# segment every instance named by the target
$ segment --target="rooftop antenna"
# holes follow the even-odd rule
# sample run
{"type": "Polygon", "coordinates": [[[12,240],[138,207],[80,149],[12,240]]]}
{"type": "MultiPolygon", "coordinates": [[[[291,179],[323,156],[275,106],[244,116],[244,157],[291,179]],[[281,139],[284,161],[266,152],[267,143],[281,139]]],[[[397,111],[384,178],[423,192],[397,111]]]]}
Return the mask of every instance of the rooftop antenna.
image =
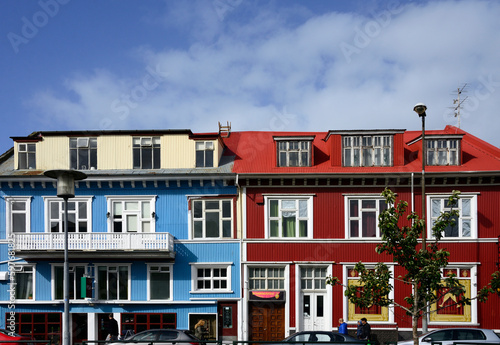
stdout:
{"type": "Polygon", "coordinates": [[[461,125],[460,116],[460,112],[462,104],[467,100],[468,96],[464,97],[466,98],[461,99],[461,94],[465,92],[464,89],[466,88],[467,84],[466,82],[462,87],[457,88],[457,98],[453,100],[454,107],[452,107],[452,108],[454,112],[454,117],[457,117],[458,123],[458,127],[459,129],[461,125]]]}

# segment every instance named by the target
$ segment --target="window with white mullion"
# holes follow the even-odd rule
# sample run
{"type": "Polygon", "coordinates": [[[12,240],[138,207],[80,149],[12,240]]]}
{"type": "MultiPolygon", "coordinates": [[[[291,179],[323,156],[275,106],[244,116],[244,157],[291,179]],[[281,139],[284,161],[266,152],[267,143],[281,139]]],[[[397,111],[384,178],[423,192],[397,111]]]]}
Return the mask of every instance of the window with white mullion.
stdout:
{"type": "Polygon", "coordinates": [[[7,231],[11,233],[23,233],[30,232],[30,219],[31,197],[5,197],[6,204],[7,224],[7,231]]]}
{"type": "Polygon", "coordinates": [[[311,166],[311,141],[293,141],[278,141],[277,145],[278,149],[278,166],[283,167],[292,167],[311,166]]]}
{"type": "Polygon", "coordinates": [[[109,201],[109,213],[111,232],[154,232],[155,213],[154,210],[154,197],[136,197],[127,198],[111,197],[109,201]]]}
{"type": "Polygon", "coordinates": [[[97,138],[80,137],[82,138],[69,138],[70,150],[70,168],[78,170],[86,170],[92,168],[97,169],[97,138]]]}
{"type": "Polygon", "coordinates": [[[214,159],[214,143],[210,141],[205,141],[207,142],[200,141],[202,142],[196,142],[196,158],[195,156],[196,163],[196,167],[213,167],[214,165],[213,161],[214,159]]]}
{"type": "Polygon", "coordinates": [[[344,166],[351,166],[355,167],[360,166],[388,166],[392,165],[392,136],[343,136],[343,160],[344,166]]]}
{"type": "Polygon", "coordinates": [[[267,218],[268,236],[271,238],[306,238],[312,235],[310,230],[311,226],[310,218],[312,214],[312,208],[310,204],[311,198],[290,198],[270,197],[266,200],[267,206],[267,218]]]}
{"type": "Polygon", "coordinates": [[[307,267],[301,267],[301,290],[326,290],[326,273],[327,267],[311,267],[305,266],[307,267]]]}
{"type": "Polygon", "coordinates": [[[448,197],[430,196],[430,203],[431,229],[438,219],[442,212],[450,212],[453,210],[459,210],[459,215],[451,218],[453,222],[445,228],[443,236],[446,238],[475,238],[477,235],[476,230],[477,226],[476,207],[476,196],[464,196],[462,195],[455,205],[450,204],[448,197]]]}
{"type": "Polygon", "coordinates": [[[17,147],[18,149],[18,169],[36,169],[36,144],[32,143],[19,143],[17,147]]]}
{"type": "Polygon", "coordinates": [[[378,225],[378,218],[381,212],[387,209],[387,205],[384,199],[377,198],[361,197],[347,197],[347,218],[349,233],[349,238],[377,238],[382,237],[378,225]]]}
{"type": "Polygon", "coordinates": [[[232,219],[233,207],[231,199],[197,199],[192,201],[192,216],[193,238],[231,238],[233,225],[232,219]]]}
{"type": "Polygon", "coordinates": [[[459,139],[426,139],[427,165],[459,165],[459,139]]]}
{"type": "Polygon", "coordinates": [[[97,287],[97,300],[129,300],[129,265],[96,265],[97,275],[96,283],[97,287]]]}
{"type": "Polygon", "coordinates": [[[250,267],[249,270],[249,290],[285,290],[285,269],[281,267],[250,267]]]}
{"type": "Polygon", "coordinates": [[[215,263],[213,264],[197,264],[192,266],[193,282],[193,290],[197,292],[227,292],[231,291],[231,264],[219,264],[215,263]]]}
{"type": "Polygon", "coordinates": [[[160,169],[160,137],[133,137],[133,169],[160,169]]]}
{"type": "Polygon", "coordinates": [[[149,271],[149,277],[148,281],[149,287],[149,300],[171,300],[172,272],[172,265],[162,265],[152,264],[148,265],[149,271]]]}
{"type": "MultiPolygon", "coordinates": [[[[68,208],[68,232],[80,232],[82,233],[89,232],[91,227],[91,197],[75,197],[67,202],[68,208]]],[[[44,199],[46,200],[47,223],[47,232],[64,232],[64,217],[65,209],[64,211],[65,201],[59,198],[49,197],[44,199]]]]}

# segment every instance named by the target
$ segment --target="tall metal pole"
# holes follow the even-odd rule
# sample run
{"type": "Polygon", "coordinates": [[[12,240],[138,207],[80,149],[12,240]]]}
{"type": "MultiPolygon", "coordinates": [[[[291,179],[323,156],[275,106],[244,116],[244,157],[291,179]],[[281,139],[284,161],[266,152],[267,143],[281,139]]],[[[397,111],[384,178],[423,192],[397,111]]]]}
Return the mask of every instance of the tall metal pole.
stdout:
{"type": "MultiPolygon", "coordinates": [[[[425,123],[426,111],[427,107],[423,103],[419,103],[414,107],[414,111],[421,117],[422,121],[422,169],[421,188],[422,194],[421,198],[422,206],[422,215],[421,213],[422,226],[423,226],[421,235],[422,239],[422,250],[427,250],[426,241],[427,230],[426,223],[426,206],[425,183],[426,152],[425,131],[425,123]]],[[[428,329],[427,318],[429,306],[427,305],[425,309],[424,317],[422,317],[422,332],[426,333],[428,329]]],[[[417,293],[415,290],[415,294],[417,293]]]]}
{"type": "Polygon", "coordinates": [[[64,260],[64,278],[63,282],[64,294],[64,307],[63,330],[63,345],[70,345],[69,316],[69,271],[68,248],[68,197],[64,197],[64,260]]]}

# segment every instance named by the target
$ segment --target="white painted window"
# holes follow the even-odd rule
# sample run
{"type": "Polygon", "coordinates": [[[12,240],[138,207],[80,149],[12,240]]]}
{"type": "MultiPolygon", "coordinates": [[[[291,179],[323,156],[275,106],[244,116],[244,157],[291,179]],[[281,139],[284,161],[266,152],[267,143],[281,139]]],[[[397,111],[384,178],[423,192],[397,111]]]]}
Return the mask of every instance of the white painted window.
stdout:
{"type": "Polygon", "coordinates": [[[477,238],[477,195],[461,195],[456,205],[451,205],[447,196],[444,195],[440,196],[428,196],[429,207],[428,211],[431,221],[429,231],[432,236],[432,228],[442,212],[449,212],[453,210],[459,210],[459,216],[452,217],[454,224],[447,227],[443,234],[445,238],[477,238]]]}
{"type": "Polygon", "coordinates": [[[231,292],[231,263],[205,263],[203,264],[193,264],[192,267],[193,285],[192,290],[195,292],[231,292]]]}
{"type": "Polygon", "coordinates": [[[249,274],[249,290],[285,290],[285,267],[250,267],[248,272],[249,274]]]}
{"type": "Polygon", "coordinates": [[[277,143],[277,149],[278,167],[304,167],[311,166],[312,158],[311,149],[312,145],[311,141],[293,140],[278,140],[277,143]]]}
{"type": "Polygon", "coordinates": [[[8,233],[26,233],[30,232],[31,197],[15,196],[5,197],[6,205],[6,225],[8,233]]]}
{"type": "Polygon", "coordinates": [[[426,161],[427,165],[460,165],[460,139],[426,139],[426,156],[427,154],[426,161]]]}
{"type": "MultiPolygon", "coordinates": [[[[87,265],[77,265],[69,264],[69,299],[85,299],[82,297],[81,284],[81,278],[85,276],[87,272],[87,265]]],[[[53,265],[52,270],[53,298],[56,300],[63,300],[64,296],[64,269],[63,265],[53,265]]]]}
{"type": "Polygon", "coordinates": [[[343,136],[343,165],[347,167],[362,167],[377,166],[392,166],[392,136],[386,135],[381,136],[343,136]]]}
{"type": "Polygon", "coordinates": [[[32,143],[18,143],[18,169],[36,169],[36,144],[32,143]]]}
{"type": "Polygon", "coordinates": [[[173,282],[172,265],[158,264],[148,264],[148,286],[149,284],[148,292],[149,300],[172,300],[172,284],[173,282]]]}
{"type": "Polygon", "coordinates": [[[80,138],[69,138],[70,152],[70,168],[77,170],[88,170],[92,168],[97,169],[97,138],[80,137],[80,138]]]}
{"type": "MultiPolygon", "coordinates": [[[[91,211],[92,197],[77,196],[68,200],[68,232],[79,232],[83,233],[92,231],[91,226],[91,211]]],[[[65,213],[64,206],[65,204],[63,199],[56,197],[44,197],[46,221],[46,232],[64,232],[64,221],[65,213]]]]}
{"type": "Polygon", "coordinates": [[[196,145],[196,167],[214,167],[214,143],[210,141],[198,141],[194,144],[196,145]]]}
{"type": "Polygon", "coordinates": [[[13,269],[12,272],[15,273],[14,277],[15,285],[11,285],[11,289],[15,290],[15,298],[18,300],[28,300],[35,299],[35,288],[34,290],[35,282],[35,269],[34,265],[13,265],[13,269]]]}
{"type": "Polygon", "coordinates": [[[192,199],[191,204],[192,208],[191,212],[192,218],[192,238],[232,238],[233,222],[233,199],[192,199]]]}
{"type": "Polygon", "coordinates": [[[126,264],[125,265],[117,264],[96,264],[96,296],[98,300],[130,300],[129,294],[130,288],[129,289],[130,279],[130,265],[126,264]]]}
{"type": "Polygon", "coordinates": [[[108,225],[111,232],[155,232],[155,204],[156,196],[108,196],[108,225]]]}
{"type": "Polygon", "coordinates": [[[160,137],[133,137],[133,169],[160,169],[160,137]]]}
{"type": "Polygon", "coordinates": [[[380,230],[378,226],[378,218],[381,212],[387,209],[387,204],[383,198],[373,196],[346,196],[346,202],[345,206],[346,212],[346,229],[348,229],[347,237],[352,238],[380,238],[381,236],[380,230]]]}
{"type": "Polygon", "coordinates": [[[266,229],[267,238],[312,238],[312,230],[313,200],[312,196],[265,196],[266,229]]]}

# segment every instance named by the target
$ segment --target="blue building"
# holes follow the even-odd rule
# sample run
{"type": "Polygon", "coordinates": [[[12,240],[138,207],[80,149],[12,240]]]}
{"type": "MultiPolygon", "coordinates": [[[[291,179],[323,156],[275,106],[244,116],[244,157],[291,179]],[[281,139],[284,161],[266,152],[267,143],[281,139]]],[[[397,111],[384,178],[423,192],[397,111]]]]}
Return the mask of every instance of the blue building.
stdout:
{"type": "Polygon", "coordinates": [[[105,340],[108,315],[113,312],[122,332],[130,331],[137,332],[151,328],[167,328],[190,329],[201,319],[208,321],[209,339],[235,340],[238,336],[238,319],[241,308],[240,257],[240,227],[237,215],[240,203],[232,169],[234,157],[225,148],[222,137],[230,132],[194,134],[189,130],[136,130],[132,131],[82,131],[36,132],[24,137],[12,137],[14,146],[0,157],[0,327],[39,339],[60,339],[62,332],[63,302],[64,201],[56,196],[57,181],[44,176],[44,171],[55,169],[71,169],[85,172],[87,179],[75,182],[75,197],[68,200],[68,241],[70,281],[70,331],[73,345],[85,340],[105,340]]]}

